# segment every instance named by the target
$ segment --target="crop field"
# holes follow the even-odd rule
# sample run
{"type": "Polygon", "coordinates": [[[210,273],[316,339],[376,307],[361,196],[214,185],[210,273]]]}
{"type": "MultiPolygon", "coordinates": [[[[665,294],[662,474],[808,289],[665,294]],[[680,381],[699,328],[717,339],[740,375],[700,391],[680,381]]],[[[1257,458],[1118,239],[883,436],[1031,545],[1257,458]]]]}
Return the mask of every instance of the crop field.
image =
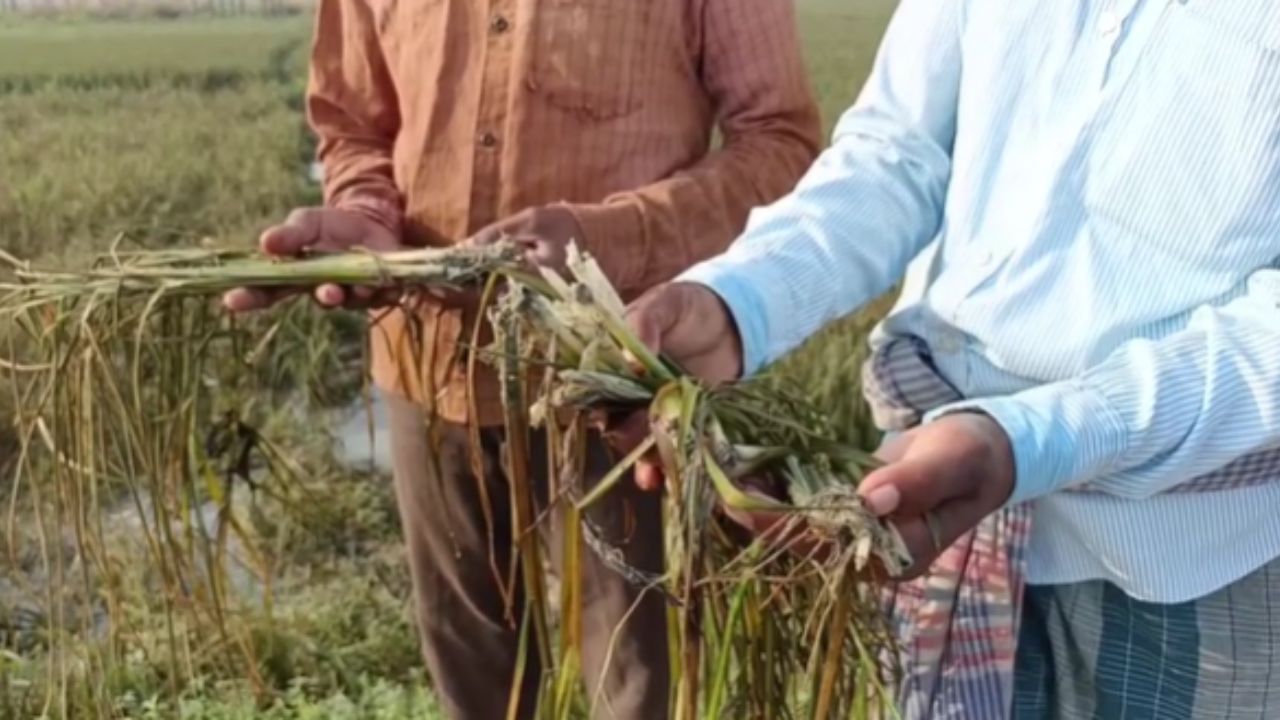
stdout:
{"type": "MultiPolygon", "coordinates": [[[[122,234],[153,246],[192,243],[206,237],[250,244],[266,224],[319,197],[307,174],[313,146],[300,112],[310,23],[306,17],[139,20],[33,19],[0,14],[0,248],[17,256],[54,263],[82,263],[122,234]]],[[[307,500],[252,520],[253,532],[272,557],[274,601],[268,615],[236,617],[261,649],[260,680],[271,692],[265,701],[245,679],[211,665],[199,681],[177,686],[161,661],[142,651],[112,668],[93,695],[110,697],[116,717],[227,720],[234,718],[436,718],[408,614],[408,587],[390,483],[377,472],[343,462],[327,437],[341,410],[358,402],[358,380],[335,389],[331,379],[359,373],[358,318],[322,317],[300,306],[272,381],[295,386],[308,413],[257,411],[260,429],[305,467],[307,500]]],[[[0,524],[0,718],[38,717],[50,697],[47,629],[53,601],[41,554],[75,553],[69,537],[38,535],[20,512],[0,524]]],[[[829,127],[862,85],[893,0],[798,0],[809,65],[829,127]]],[[[817,395],[838,397],[860,361],[860,338],[878,310],[843,322],[788,362],[789,375],[817,395]]],[[[139,626],[146,626],[153,606],[143,592],[145,568],[121,568],[119,601],[139,626]]],[[[8,466],[16,447],[10,428],[18,394],[0,373],[0,470],[8,466]]],[[[130,504],[109,506],[104,535],[113,542],[133,543],[130,504]]],[[[71,643],[85,651],[59,660],[72,676],[91,660],[93,644],[111,641],[91,633],[71,643]]],[[[90,692],[72,687],[58,702],[74,711],[90,692]]],[[[853,400],[830,409],[857,424],[853,400]]],[[[0,498],[11,494],[8,472],[0,477],[0,498]]],[[[6,348],[11,329],[0,328],[0,348],[6,348]]],[[[242,590],[250,595],[262,590],[246,580],[242,590]]]]}
{"type": "Polygon", "coordinates": [[[83,20],[58,22],[0,21],[0,88],[9,91],[31,91],[51,85],[81,89],[112,87],[133,90],[159,85],[182,86],[206,89],[247,84],[257,80],[287,80],[297,76],[304,65],[308,23],[305,19],[218,18],[195,21],[110,22],[83,20]]]}

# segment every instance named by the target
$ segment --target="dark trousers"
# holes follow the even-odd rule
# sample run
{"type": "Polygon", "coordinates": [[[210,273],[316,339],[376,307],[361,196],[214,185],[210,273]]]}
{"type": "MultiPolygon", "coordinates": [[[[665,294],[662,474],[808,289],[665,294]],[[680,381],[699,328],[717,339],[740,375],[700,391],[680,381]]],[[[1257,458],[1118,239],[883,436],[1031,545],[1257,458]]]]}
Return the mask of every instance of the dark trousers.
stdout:
{"type": "MultiPolygon", "coordinates": [[[[512,516],[508,484],[502,469],[502,430],[482,429],[483,479],[473,476],[467,428],[437,420],[431,439],[424,410],[407,400],[391,397],[388,401],[396,492],[406,540],[415,596],[416,618],[426,663],[440,701],[450,717],[459,720],[499,720],[505,717],[517,666],[521,598],[518,594],[512,625],[492,565],[505,574],[512,556],[512,516]],[[479,482],[483,482],[491,508],[492,531],[487,527],[479,482]]],[[[664,601],[657,592],[638,590],[583,547],[581,569],[583,615],[581,658],[589,700],[602,688],[595,716],[625,720],[661,720],[667,716],[668,666],[664,601]]],[[[608,543],[621,549],[630,565],[656,574],[662,571],[661,503],[655,494],[641,493],[629,479],[587,513],[608,543]]],[[[541,506],[549,499],[545,438],[534,434],[528,465],[541,506]]],[[[588,488],[611,468],[614,462],[603,442],[597,436],[589,440],[584,485],[588,488]]],[[[532,701],[543,669],[532,648],[522,681],[522,697],[532,701]]],[[[545,523],[552,560],[559,563],[559,519],[554,507],[545,523]]],[[[533,717],[532,702],[523,702],[520,718],[533,717]]]]}

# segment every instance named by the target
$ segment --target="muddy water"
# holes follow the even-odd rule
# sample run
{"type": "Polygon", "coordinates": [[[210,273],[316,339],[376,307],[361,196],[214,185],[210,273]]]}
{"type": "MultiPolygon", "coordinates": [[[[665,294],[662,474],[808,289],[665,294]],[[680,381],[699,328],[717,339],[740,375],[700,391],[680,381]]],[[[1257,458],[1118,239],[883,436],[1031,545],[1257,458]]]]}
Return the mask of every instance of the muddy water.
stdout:
{"type": "Polygon", "coordinates": [[[388,422],[383,397],[375,388],[371,388],[368,408],[360,398],[342,414],[334,429],[338,457],[350,467],[361,470],[367,470],[371,463],[380,472],[390,473],[391,469],[388,422]]]}

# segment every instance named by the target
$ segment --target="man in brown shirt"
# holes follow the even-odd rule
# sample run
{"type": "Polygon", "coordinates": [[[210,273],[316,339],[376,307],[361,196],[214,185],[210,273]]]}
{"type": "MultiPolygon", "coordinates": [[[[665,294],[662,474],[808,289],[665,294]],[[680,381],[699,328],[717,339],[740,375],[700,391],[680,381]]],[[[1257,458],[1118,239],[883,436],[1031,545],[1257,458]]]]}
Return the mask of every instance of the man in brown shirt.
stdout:
{"type": "MultiPolygon", "coordinates": [[[[743,226],[750,207],[769,203],[789,190],[818,153],[820,125],[796,35],[793,0],[320,0],[306,105],[325,171],[325,207],[301,210],[263,236],[264,250],[280,255],[363,246],[374,249],[489,241],[505,233],[525,241],[530,261],[559,269],[570,239],[592,253],[627,299],[724,249],[743,226]],[[712,150],[711,133],[718,125],[723,142],[712,150]]],[[[501,459],[501,410],[492,373],[479,375],[475,408],[469,407],[460,345],[477,315],[471,296],[440,294],[413,310],[422,322],[410,333],[402,309],[380,312],[371,336],[374,380],[388,394],[396,485],[409,552],[424,654],[442,703],[452,717],[485,720],[504,717],[516,667],[518,630],[510,621],[492,567],[506,567],[511,553],[510,510],[501,459]],[[472,476],[466,423],[482,425],[483,479],[472,476]]],[[[664,608],[657,594],[641,595],[587,552],[583,554],[583,661],[589,688],[604,716],[650,720],[666,716],[667,679],[664,608]]],[[[593,520],[638,566],[660,570],[662,547],[657,498],[620,493],[593,520]]],[[[323,305],[365,306],[380,299],[363,290],[326,286],[313,291],[323,305]]],[[[590,484],[611,466],[604,444],[593,438],[585,483],[590,484]]],[[[277,298],[243,289],[225,299],[237,311],[263,307],[277,298]]],[[[525,698],[534,697],[540,671],[533,657],[522,678],[525,698]]]]}

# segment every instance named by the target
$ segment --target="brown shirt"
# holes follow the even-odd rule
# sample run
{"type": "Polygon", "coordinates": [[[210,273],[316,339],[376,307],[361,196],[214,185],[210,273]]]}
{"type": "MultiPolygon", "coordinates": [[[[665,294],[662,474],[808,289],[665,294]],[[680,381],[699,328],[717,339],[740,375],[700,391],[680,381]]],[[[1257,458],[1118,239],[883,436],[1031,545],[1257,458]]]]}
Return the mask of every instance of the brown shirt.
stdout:
{"type": "MultiPolygon", "coordinates": [[[[819,151],[820,120],[801,55],[792,0],[321,0],[315,34],[308,97],[308,117],[319,138],[327,204],[359,210],[402,232],[409,244],[445,245],[465,239],[484,226],[529,207],[566,202],[582,227],[579,243],[592,253],[624,295],[632,297],[725,248],[742,228],[751,207],[772,202],[792,187],[819,151]],[[718,124],[724,142],[712,151],[711,133],[718,124]]],[[[409,332],[399,311],[380,317],[371,336],[374,379],[383,388],[425,403],[453,422],[466,421],[465,371],[458,348],[475,313],[425,309],[421,333],[409,332]]],[[[485,425],[501,421],[494,378],[485,372],[478,383],[479,419],[485,425]]]]}

